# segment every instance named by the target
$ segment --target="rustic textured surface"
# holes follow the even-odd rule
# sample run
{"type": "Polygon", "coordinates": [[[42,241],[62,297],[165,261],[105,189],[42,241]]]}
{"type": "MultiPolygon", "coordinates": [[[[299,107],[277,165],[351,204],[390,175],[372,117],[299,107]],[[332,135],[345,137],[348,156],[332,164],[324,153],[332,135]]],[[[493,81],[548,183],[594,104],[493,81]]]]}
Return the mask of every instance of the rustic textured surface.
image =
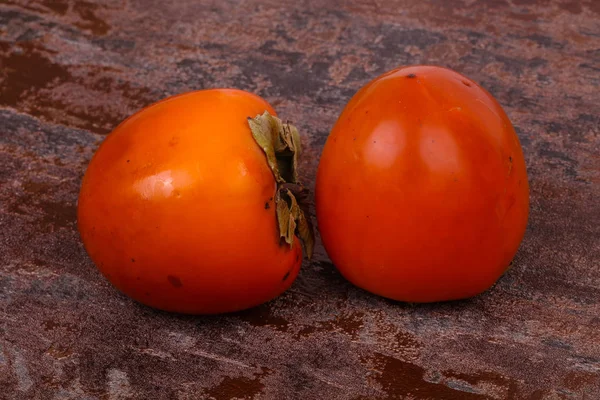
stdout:
{"type": "Polygon", "coordinates": [[[0,11],[0,399],[8,399],[400,399],[600,399],[600,44],[600,1],[469,0],[443,1],[224,0],[204,1],[112,0],[101,2],[54,0],[1,0],[0,11]],[[120,295],[101,277],[81,247],[75,224],[75,206],[80,179],[95,148],[106,133],[131,112],[168,95],[199,88],[234,86],[265,96],[284,117],[293,119],[305,136],[304,180],[313,181],[320,151],[330,128],[349,97],[372,77],[399,65],[415,63],[444,64],[480,82],[498,98],[515,124],[525,150],[530,175],[532,204],[530,226],[514,267],[491,291],[472,300],[445,304],[413,306],[383,300],[356,289],[341,278],[318,245],[315,262],[307,263],[290,291],[268,305],[233,315],[207,318],[170,315],[145,308],[120,295]]]}

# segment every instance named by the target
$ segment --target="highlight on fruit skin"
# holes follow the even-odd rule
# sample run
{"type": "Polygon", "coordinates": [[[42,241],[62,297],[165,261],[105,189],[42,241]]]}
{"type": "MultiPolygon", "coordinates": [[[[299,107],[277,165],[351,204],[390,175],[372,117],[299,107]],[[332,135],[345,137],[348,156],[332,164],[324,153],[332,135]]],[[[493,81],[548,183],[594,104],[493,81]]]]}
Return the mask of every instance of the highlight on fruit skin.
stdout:
{"type": "Polygon", "coordinates": [[[236,311],[259,305],[282,294],[295,280],[302,262],[302,242],[309,257],[314,246],[314,236],[305,204],[306,190],[298,180],[297,162],[300,155],[300,137],[295,127],[279,120],[275,111],[264,99],[250,93],[233,89],[214,89],[186,93],[168,98],[141,110],[124,121],[105,139],[90,162],[82,182],[78,203],[78,227],[87,252],[100,271],[116,288],[135,300],[152,307],[168,311],[193,314],[211,314],[236,311]]]}
{"type": "Polygon", "coordinates": [[[318,227],[325,249],[336,267],[349,281],[368,291],[391,299],[409,302],[432,302],[467,298],[488,290],[508,268],[524,236],[529,213],[529,191],[525,162],[519,140],[507,115],[492,95],[472,80],[452,70],[433,66],[411,66],[395,69],[373,80],[357,92],[344,109],[328,137],[319,164],[315,191],[318,227]]]}

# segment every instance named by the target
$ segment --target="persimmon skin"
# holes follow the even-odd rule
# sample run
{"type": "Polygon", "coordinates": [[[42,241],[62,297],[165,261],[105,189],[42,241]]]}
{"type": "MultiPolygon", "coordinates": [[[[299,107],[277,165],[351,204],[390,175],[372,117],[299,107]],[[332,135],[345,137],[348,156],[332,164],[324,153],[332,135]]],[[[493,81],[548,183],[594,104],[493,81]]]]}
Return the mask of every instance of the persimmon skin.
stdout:
{"type": "Polygon", "coordinates": [[[212,314],[242,310],[269,301],[287,289],[297,277],[302,259],[302,247],[296,237],[292,247],[280,244],[274,202],[276,183],[262,151],[252,137],[247,118],[266,112],[277,115],[266,101],[250,93],[231,89],[214,89],[188,93],[169,98],[148,107],[128,118],[111,133],[100,146],[90,163],[83,180],[78,203],[78,227],[87,252],[104,276],[123,293],[146,305],[168,311],[193,314],[212,314]]]}
{"type": "Polygon", "coordinates": [[[370,292],[395,300],[410,302],[433,302],[467,298],[488,290],[508,268],[524,236],[529,213],[529,191],[525,163],[521,147],[512,125],[502,108],[490,94],[471,80],[451,70],[432,66],[412,66],[393,70],[368,83],[347,104],[330,134],[321,156],[316,183],[316,208],[318,224],[324,246],[333,263],[350,282],[370,292]]]}

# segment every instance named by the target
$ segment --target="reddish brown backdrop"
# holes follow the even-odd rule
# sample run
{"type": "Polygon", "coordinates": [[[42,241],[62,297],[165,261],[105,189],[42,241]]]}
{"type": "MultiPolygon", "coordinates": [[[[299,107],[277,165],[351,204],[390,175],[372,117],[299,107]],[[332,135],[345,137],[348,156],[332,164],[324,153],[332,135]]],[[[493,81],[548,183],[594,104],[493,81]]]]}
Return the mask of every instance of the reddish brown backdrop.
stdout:
{"type": "Polygon", "coordinates": [[[201,1],[115,0],[102,2],[2,0],[0,10],[0,398],[5,399],[403,399],[600,399],[600,116],[600,1],[463,0],[423,2],[419,0],[332,1],[328,0],[229,0],[201,1]],[[75,207],[81,177],[96,146],[119,121],[140,108],[166,96],[194,89],[231,86],[259,93],[300,128],[307,151],[302,163],[304,180],[313,184],[320,151],[338,114],[355,91],[373,77],[396,66],[417,63],[440,64],[454,68],[481,83],[499,99],[514,123],[527,156],[532,202],[529,230],[512,269],[491,291],[468,301],[431,305],[403,305],[369,295],[342,280],[318,245],[315,260],[306,264],[292,289],[275,301],[247,312],[208,318],[171,315],[150,310],[120,295],[102,278],[84,252],[76,230],[75,207]]]}

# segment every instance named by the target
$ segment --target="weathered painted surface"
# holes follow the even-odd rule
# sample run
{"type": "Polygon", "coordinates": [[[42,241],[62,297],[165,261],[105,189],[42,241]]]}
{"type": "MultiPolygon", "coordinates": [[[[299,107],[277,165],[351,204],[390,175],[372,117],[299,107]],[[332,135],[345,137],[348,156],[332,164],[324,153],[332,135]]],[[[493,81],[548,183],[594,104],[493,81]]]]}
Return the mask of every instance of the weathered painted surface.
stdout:
{"type": "Polygon", "coordinates": [[[228,0],[201,1],[109,0],[104,2],[3,0],[0,5],[0,388],[0,399],[404,399],[600,399],[600,2],[594,0],[388,1],[228,0]],[[302,162],[304,181],[313,182],[320,151],[338,113],[356,90],[373,77],[396,66],[416,63],[439,64],[454,68],[481,83],[498,98],[515,124],[526,154],[530,176],[532,205],[530,227],[512,268],[491,291],[469,301],[432,305],[408,305],[381,300],[349,285],[335,270],[319,245],[313,263],[307,262],[292,289],[275,301],[244,313],[210,318],[169,315],[140,306],[116,292],[100,275],[83,251],[75,226],[75,207],[81,175],[100,140],[123,118],[149,103],[175,93],[209,87],[236,87],[259,93],[302,130],[307,151],[302,162]]]}

